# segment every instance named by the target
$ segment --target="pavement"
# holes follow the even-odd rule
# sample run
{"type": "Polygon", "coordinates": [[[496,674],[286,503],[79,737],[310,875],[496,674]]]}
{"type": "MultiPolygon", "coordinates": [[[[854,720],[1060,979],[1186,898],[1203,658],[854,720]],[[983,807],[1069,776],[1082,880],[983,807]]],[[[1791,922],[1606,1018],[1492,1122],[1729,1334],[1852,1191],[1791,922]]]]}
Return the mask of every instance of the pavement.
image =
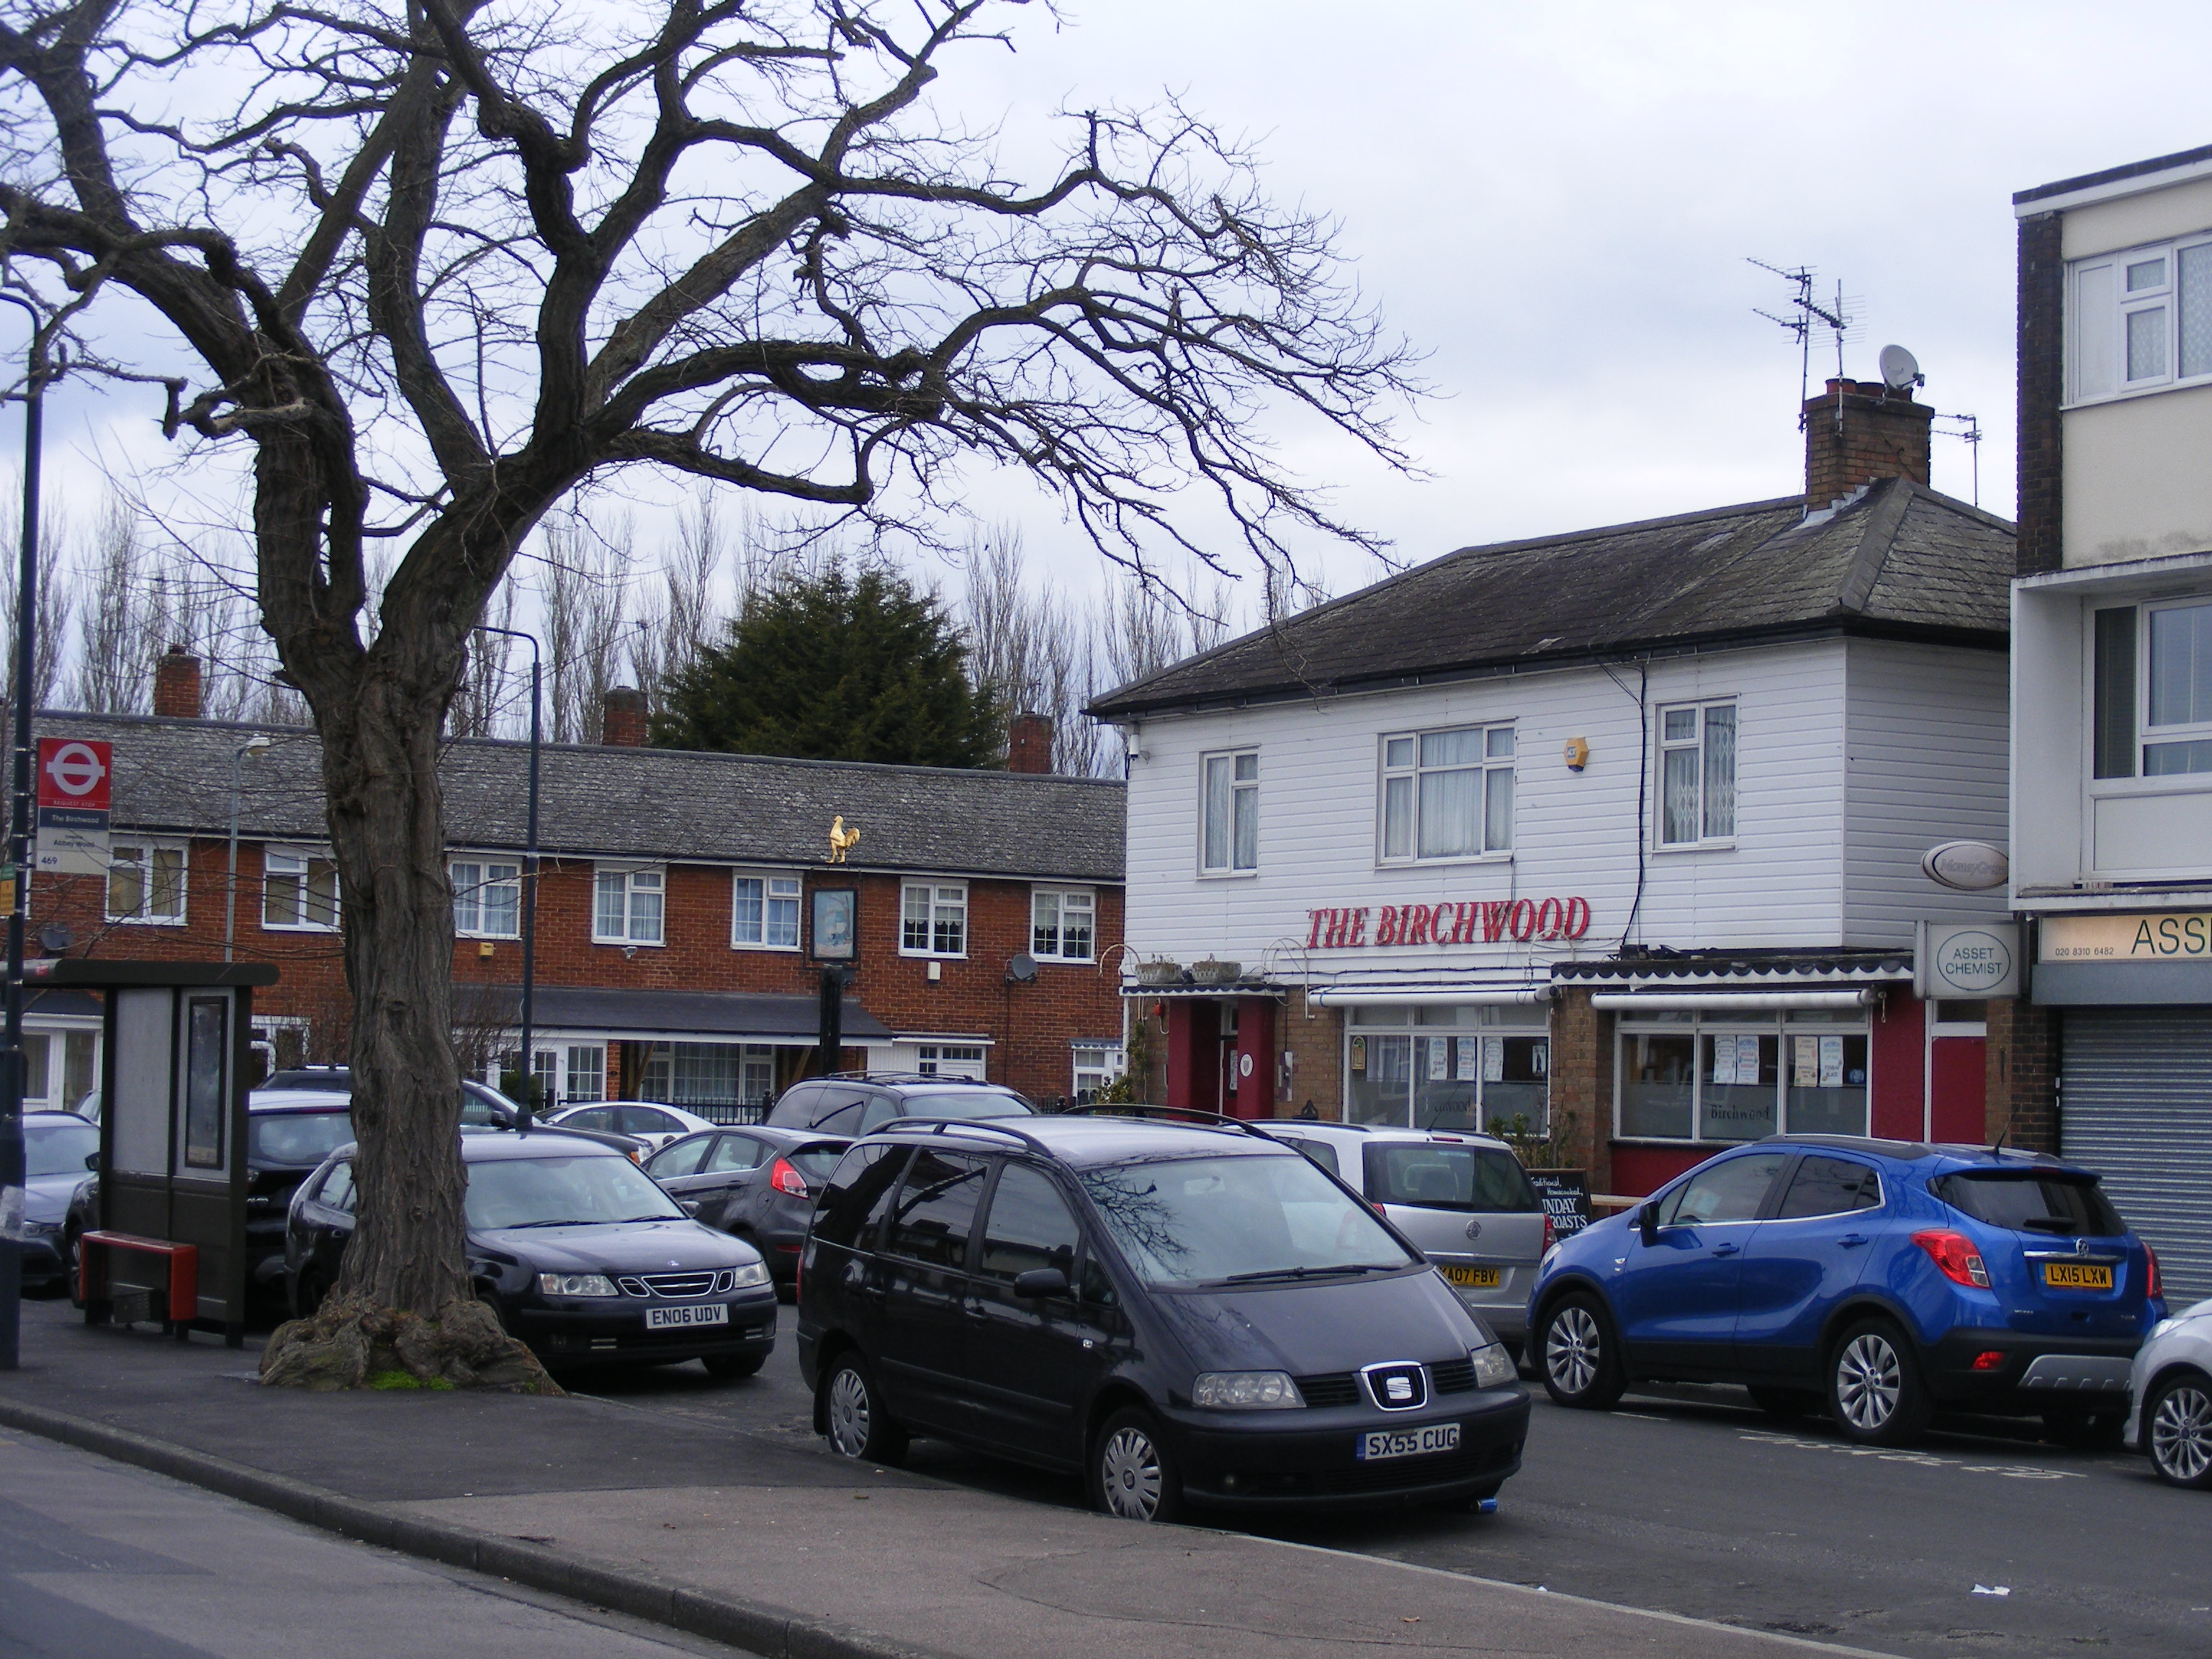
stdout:
{"type": "MultiPolygon", "coordinates": [[[[1243,1532],[1129,1523],[921,1474],[830,1458],[788,1419],[742,1427],[745,1383],[731,1386],[724,1411],[704,1392],[671,1412],[619,1398],[544,1399],[447,1392],[307,1394],[259,1387],[254,1358],[204,1338],[180,1346],[142,1329],[85,1328],[63,1304],[25,1304],[21,1369],[0,1376],[0,1428],[42,1434],[376,1544],[659,1623],[776,1659],[1302,1659],[1383,1645],[1417,1652],[1741,1659],[1872,1650],[1604,1602],[1471,1573],[1243,1532]]],[[[417,1643],[396,1630],[383,1655],[456,1651],[433,1628],[417,1643]]]]}

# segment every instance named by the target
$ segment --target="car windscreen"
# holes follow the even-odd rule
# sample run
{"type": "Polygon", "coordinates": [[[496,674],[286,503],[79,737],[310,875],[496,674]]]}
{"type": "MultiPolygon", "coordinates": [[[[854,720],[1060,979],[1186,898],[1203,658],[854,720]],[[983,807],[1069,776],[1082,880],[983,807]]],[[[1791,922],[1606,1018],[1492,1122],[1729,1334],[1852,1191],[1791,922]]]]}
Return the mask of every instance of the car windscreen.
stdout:
{"type": "Polygon", "coordinates": [[[81,1176],[87,1172],[86,1159],[100,1151],[100,1130],[91,1124],[63,1124],[25,1127],[26,1178],[74,1174],[81,1176]]]}
{"type": "Polygon", "coordinates": [[[1543,1206],[1519,1162],[1510,1152],[1498,1149],[1435,1142],[1380,1142],[1364,1146],[1365,1191],[1371,1202],[1464,1212],[1535,1212],[1543,1206]]]}
{"type": "Polygon", "coordinates": [[[1026,1102],[1011,1095],[980,1091],[939,1091],[905,1097],[902,1103],[904,1115],[917,1118],[967,1120],[1034,1115],[1026,1102]]]}
{"type": "Polygon", "coordinates": [[[1171,1287],[1401,1269],[1413,1260],[1369,1212],[1300,1154],[1281,1153],[1164,1160],[1093,1170],[1082,1175],[1084,1188],[1131,1269],[1150,1284],[1171,1287]]]}
{"type": "Polygon", "coordinates": [[[349,1110],[249,1113],[248,1163],[265,1166],[313,1167],[339,1146],[355,1139],[349,1110]]]}
{"type": "Polygon", "coordinates": [[[467,1164],[466,1224],[472,1230],[681,1219],[684,1213],[651,1177],[619,1155],[599,1155],[485,1159],[467,1164]]]}
{"type": "Polygon", "coordinates": [[[1929,1183],[1936,1196],[1973,1218],[2005,1230],[2068,1236],[2115,1237],[2126,1231],[2124,1222],[2090,1176],[2052,1170],[1976,1170],[1954,1173],[1929,1183]]]}

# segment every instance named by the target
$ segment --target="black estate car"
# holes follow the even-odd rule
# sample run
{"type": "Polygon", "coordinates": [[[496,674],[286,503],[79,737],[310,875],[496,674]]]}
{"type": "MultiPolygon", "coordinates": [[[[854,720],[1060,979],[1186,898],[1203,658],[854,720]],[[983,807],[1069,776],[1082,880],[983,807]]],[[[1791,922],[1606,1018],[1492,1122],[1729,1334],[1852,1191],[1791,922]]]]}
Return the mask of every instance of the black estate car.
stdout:
{"type": "Polygon", "coordinates": [[[1126,1519],[1172,1519],[1186,1503],[1245,1507],[1489,1498],[1519,1466],[1529,1407],[1506,1352],[1407,1241],[1339,1182],[1297,1152],[1254,1130],[1088,1114],[964,1122],[898,1122],[850,1147],[823,1194],[802,1261],[798,1358],[816,1396],[816,1426],[839,1454],[883,1462],[900,1456],[908,1434],[931,1434],[1040,1466],[1083,1471],[1095,1506],[1126,1519]]]}
{"type": "Polygon", "coordinates": [[[54,1294],[65,1289],[75,1258],[74,1243],[65,1236],[65,1218],[72,1193],[88,1179],[88,1168],[97,1161],[100,1134],[97,1125],[72,1113],[31,1110],[21,1119],[26,1157],[26,1176],[20,1261],[21,1287],[24,1294],[54,1294]]]}
{"type": "Polygon", "coordinates": [[[700,1220],[752,1243],[768,1261],[780,1292],[795,1286],[799,1254],[811,1219],[816,1198],[850,1142],[848,1137],[824,1137],[811,1131],[756,1127],[703,1132],[675,1140],[646,1160],[643,1168],[700,1220]]]}
{"type": "MultiPolygon", "coordinates": [[[[773,1351],[778,1305],[766,1266],[750,1246],[693,1220],[621,1151],[575,1133],[555,1130],[463,1135],[460,1147],[468,1180],[465,1215],[475,1292],[551,1369],[619,1364],[665,1364],[700,1357],[715,1376],[749,1377],[773,1351]]],[[[288,1218],[286,1258],[295,1311],[308,1313],[332,1284],[354,1224],[353,1152],[349,1142],[301,1186],[288,1218]]]]}
{"type": "Polygon", "coordinates": [[[981,1120],[1033,1115],[1034,1109],[1024,1096],[1002,1086],[957,1077],[889,1073],[854,1073],[804,1080],[793,1085],[778,1099],[765,1120],[769,1126],[813,1130],[854,1137],[902,1118],[981,1120]]]}

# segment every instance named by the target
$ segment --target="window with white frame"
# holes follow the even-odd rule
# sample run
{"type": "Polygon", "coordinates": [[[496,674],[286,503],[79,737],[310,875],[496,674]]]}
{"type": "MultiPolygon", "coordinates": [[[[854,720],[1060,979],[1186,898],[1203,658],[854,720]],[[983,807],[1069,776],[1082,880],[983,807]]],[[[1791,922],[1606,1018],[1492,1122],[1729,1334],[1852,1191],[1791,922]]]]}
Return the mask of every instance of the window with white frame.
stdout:
{"type": "Polygon", "coordinates": [[[454,895],[455,933],[465,937],[508,939],[520,937],[520,866],[514,862],[471,860],[453,861],[448,868],[454,895]]]}
{"type": "Polygon", "coordinates": [[[1445,1130],[1545,1132],[1548,1124],[1549,1038],[1547,1010],[1534,1004],[1495,1006],[1362,1006],[1351,1010],[1346,1030],[1344,1121],[1445,1130]]]}
{"type": "Polygon", "coordinates": [[[181,845],[118,840],[111,845],[105,914],[109,921],[179,925],[185,921],[186,852],[181,845]]]}
{"type": "Polygon", "coordinates": [[[1737,709],[1733,702],[1665,707],[1659,711],[1660,840],[1663,846],[1686,846],[1733,840],[1736,825],[1737,709]]]}
{"type": "Polygon", "coordinates": [[[1239,874],[1256,871],[1259,798],[1259,758],[1255,750],[1248,750],[1204,756],[1201,761],[1202,790],[1201,870],[1206,874],[1239,874]]]}
{"type": "Polygon", "coordinates": [[[1032,890],[1032,954],[1040,958],[1086,962],[1093,959],[1095,942],[1095,894],[1091,889],[1037,889],[1032,890]]]}
{"type": "Polygon", "coordinates": [[[1072,1045],[1073,1097],[1081,1102],[1094,1099],[1098,1092],[1125,1074],[1127,1070],[1125,1048],[1118,1043],[1101,1042],[1087,1042],[1078,1041],[1072,1045]]]}
{"type": "Polygon", "coordinates": [[[2212,598],[2200,596],[2172,601],[2100,609],[2094,614],[2092,775],[2099,780],[2166,777],[2212,772],[2212,598]]]}
{"type": "Polygon", "coordinates": [[[732,944],[737,946],[796,951],[799,943],[801,878],[794,874],[740,872],[733,879],[732,944]]]}
{"type": "Polygon", "coordinates": [[[330,931],[338,927],[340,914],[339,883],[334,862],[329,858],[312,852],[270,848],[264,854],[263,926],[267,929],[330,931]]]}
{"type": "Polygon", "coordinates": [[[961,957],[966,954],[968,893],[964,884],[910,882],[902,886],[902,954],[961,957]]]}
{"type": "Polygon", "coordinates": [[[1516,732],[1510,723],[1389,734],[1382,737],[1382,856],[1386,862],[1463,859],[1510,852],[1513,840],[1516,732]]]}
{"type": "Polygon", "coordinates": [[[2069,267],[2069,402],[2081,402],[2212,380],[2212,231],[2078,261],[2069,267]]]}
{"type": "Polygon", "coordinates": [[[1779,1133],[1865,1135],[1869,1123],[1869,1029],[1864,1013],[1793,1010],[1783,1015],[1662,1012],[1620,1014],[1617,1038],[1616,1133],[1621,1137],[1733,1144],[1779,1133]]]}
{"type": "Polygon", "coordinates": [[[981,1046],[934,1043],[925,1043],[917,1047],[917,1070],[921,1075],[954,1077],[979,1081],[986,1080],[986,1051],[981,1046]]]}
{"type": "Polygon", "coordinates": [[[665,872],[659,867],[612,866],[602,865],[596,867],[593,940],[597,943],[661,945],[664,941],[665,872]]]}

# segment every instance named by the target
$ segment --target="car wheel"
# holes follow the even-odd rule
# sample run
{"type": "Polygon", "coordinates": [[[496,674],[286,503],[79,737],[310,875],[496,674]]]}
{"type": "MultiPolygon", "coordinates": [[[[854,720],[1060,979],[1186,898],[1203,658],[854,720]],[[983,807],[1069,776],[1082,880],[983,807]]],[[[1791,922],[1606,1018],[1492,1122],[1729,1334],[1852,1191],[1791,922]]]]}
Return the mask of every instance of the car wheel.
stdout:
{"type": "Polygon", "coordinates": [[[2045,1413],[2042,1419],[2046,1437],[2062,1446],[2079,1450],[2111,1451],[2123,1448],[2127,1416],[2123,1409],[2115,1407],[2101,1412],[2054,1409],[2045,1413]]]}
{"type": "Polygon", "coordinates": [[[1184,1508],[1181,1479],[1153,1416],[1141,1408],[1129,1407],[1114,1414],[1103,1424],[1094,1440],[1088,1464],[1092,1507],[1115,1518],[1144,1522],[1170,1522],[1179,1518],[1184,1508]]]}
{"type": "Polygon", "coordinates": [[[2143,1433],[2146,1447],[2158,1476],[2173,1485],[2197,1489],[2212,1488],[2212,1385],[2200,1376],[2185,1375],[2161,1384],[2152,1395],[2144,1413],[2143,1433]]]}
{"type": "Polygon", "coordinates": [[[869,1370],[857,1356],[848,1352],[834,1362],[823,1380],[828,1437],[833,1451],[845,1457],[879,1463],[896,1463],[903,1458],[908,1437],[884,1410],[869,1370]]]}
{"type": "Polygon", "coordinates": [[[720,1380],[739,1380],[753,1376],[762,1369],[767,1356],[757,1352],[703,1357],[702,1362],[709,1376],[720,1380]]]}
{"type": "Polygon", "coordinates": [[[63,1253],[66,1273],[66,1290],[72,1308],[82,1310],[84,1306],[80,1267],[80,1241],[78,1231],[73,1229],[64,1229],[63,1253]]]}
{"type": "Polygon", "coordinates": [[[1795,1421],[1810,1415],[1820,1408],[1820,1401],[1819,1395],[1811,1391],[1771,1385],[1749,1385],[1747,1390],[1755,1407],[1765,1415],[1779,1421],[1795,1421]]]}
{"type": "Polygon", "coordinates": [[[1543,1324],[1540,1345],[1540,1370],[1546,1390],[1555,1403],[1570,1407],[1604,1410],[1615,1405],[1625,1390],[1626,1380],[1608,1316],[1595,1297],[1579,1294],[1567,1297],[1548,1311],[1543,1324]]]}
{"type": "Polygon", "coordinates": [[[1829,1401],[1837,1425],[1846,1437],[1863,1443],[1893,1447],[1912,1444],[1924,1432],[1934,1415],[1934,1402],[1906,1340],[1896,1327],[1886,1320],[1869,1320],[1847,1328],[1833,1351],[1829,1368],[1829,1401]]]}

